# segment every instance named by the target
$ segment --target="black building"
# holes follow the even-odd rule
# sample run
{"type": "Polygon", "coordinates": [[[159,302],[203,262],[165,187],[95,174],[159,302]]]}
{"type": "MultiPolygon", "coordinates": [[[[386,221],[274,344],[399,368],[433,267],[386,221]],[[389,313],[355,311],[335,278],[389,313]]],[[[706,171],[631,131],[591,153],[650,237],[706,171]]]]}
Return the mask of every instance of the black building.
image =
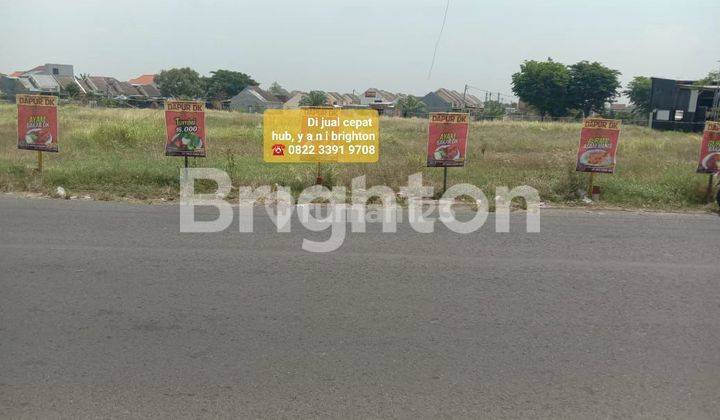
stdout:
{"type": "Polygon", "coordinates": [[[657,78],[651,78],[652,83],[650,100],[652,113],[651,120],[651,127],[655,129],[702,132],[706,120],[710,115],[714,99],[720,87],[716,86],[698,86],[695,81],[687,81],[657,78]]]}

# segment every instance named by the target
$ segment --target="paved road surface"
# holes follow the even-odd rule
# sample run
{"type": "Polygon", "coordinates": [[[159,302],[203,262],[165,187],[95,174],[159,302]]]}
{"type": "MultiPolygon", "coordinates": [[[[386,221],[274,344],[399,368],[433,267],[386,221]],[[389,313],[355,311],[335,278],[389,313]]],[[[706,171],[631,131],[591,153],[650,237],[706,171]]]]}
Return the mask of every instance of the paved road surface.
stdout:
{"type": "Polygon", "coordinates": [[[522,219],[513,219],[512,233],[495,234],[490,223],[480,232],[464,236],[442,229],[433,235],[416,234],[405,224],[396,235],[373,232],[351,235],[339,251],[317,255],[300,250],[304,229],[278,235],[264,215],[257,215],[255,233],[179,234],[177,207],[51,200],[2,198],[0,202],[0,415],[4,417],[348,417],[625,418],[629,417],[714,418],[720,417],[720,218],[712,215],[685,215],[543,211],[540,234],[522,233],[522,219]]]}

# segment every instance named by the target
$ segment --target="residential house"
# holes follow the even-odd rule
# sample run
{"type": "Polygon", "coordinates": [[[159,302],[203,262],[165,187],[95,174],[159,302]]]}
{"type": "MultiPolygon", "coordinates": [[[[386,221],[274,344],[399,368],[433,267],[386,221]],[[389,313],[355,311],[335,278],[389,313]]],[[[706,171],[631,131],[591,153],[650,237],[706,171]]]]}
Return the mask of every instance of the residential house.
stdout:
{"type": "Polygon", "coordinates": [[[424,96],[420,99],[426,106],[427,112],[448,112],[465,110],[474,111],[483,109],[483,104],[478,98],[473,95],[465,93],[465,94],[452,90],[441,88],[424,96]]]}
{"type": "Polygon", "coordinates": [[[149,98],[157,99],[158,98],[162,98],[161,92],[155,85],[151,84],[147,84],[145,85],[136,85],[135,87],[140,93],[149,98]]]}
{"type": "Polygon", "coordinates": [[[279,109],[283,108],[283,103],[273,95],[257,86],[248,86],[239,93],[230,99],[229,104],[229,109],[239,110],[245,112],[255,112],[260,113],[267,109],[279,109]]]}
{"type": "Polygon", "coordinates": [[[60,94],[60,86],[52,76],[37,74],[36,75],[15,77],[5,76],[0,76],[0,89],[8,96],[13,97],[18,94],[60,94]]]}
{"type": "Polygon", "coordinates": [[[392,93],[388,91],[382,90],[378,90],[378,93],[384,98],[386,102],[391,102],[389,103],[395,104],[405,95],[392,93]]]}
{"type": "Polygon", "coordinates": [[[112,77],[98,76],[87,76],[82,79],[81,85],[85,84],[90,93],[97,96],[121,100],[144,100],[150,98],[160,98],[159,90],[155,86],[151,84],[139,86],[135,86],[127,82],[122,82],[112,77]]]}
{"type": "Polygon", "coordinates": [[[18,94],[54,94],[58,95],[64,92],[64,86],[70,83],[74,83],[74,79],[73,66],[65,64],[52,64],[48,63],[26,71],[16,71],[7,76],[0,76],[0,83],[6,95],[11,96],[18,94]]]}
{"type": "Polygon", "coordinates": [[[115,89],[121,93],[121,97],[131,99],[143,99],[145,96],[138,88],[127,82],[120,82],[113,78],[115,89]]]}
{"type": "Polygon", "coordinates": [[[156,85],[155,80],[156,75],[154,74],[145,74],[131,80],[127,80],[129,84],[136,86],[141,86],[152,85],[156,87],[157,87],[157,83],[156,85]]]}
{"type": "Polygon", "coordinates": [[[42,66],[39,66],[29,72],[37,74],[42,74],[54,76],[74,76],[74,70],[73,65],[65,64],[51,64],[49,63],[42,66]]]}
{"type": "Polygon", "coordinates": [[[112,79],[117,80],[109,77],[99,76],[87,76],[83,78],[83,79],[89,90],[89,93],[99,96],[103,96],[108,98],[112,98],[120,96],[120,92],[115,89],[113,85],[110,81],[112,79]]]}
{"type": "Polygon", "coordinates": [[[85,95],[86,94],[92,94],[92,90],[86,79],[83,77],[76,77],[76,79],[78,83],[81,87],[85,95]]]}
{"type": "Polygon", "coordinates": [[[60,92],[62,95],[66,95],[68,90],[68,86],[74,85],[79,88],[79,92],[84,94],[87,93],[83,87],[76,78],[75,76],[69,75],[62,75],[54,76],[54,77],[58,84],[60,88],[60,92]]]}
{"type": "Polygon", "coordinates": [[[27,76],[33,74],[40,74],[54,76],[74,76],[74,70],[73,65],[65,64],[57,64],[47,63],[26,71],[17,71],[10,74],[10,77],[16,77],[27,76]]]}
{"type": "Polygon", "coordinates": [[[297,109],[301,107],[300,103],[303,97],[307,96],[307,93],[299,91],[294,91],[290,93],[289,99],[284,102],[282,109],[297,109]]]}
{"type": "Polygon", "coordinates": [[[21,83],[17,77],[12,77],[12,72],[11,75],[0,75],[0,90],[3,96],[12,97],[16,94],[21,92],[17,92],[24,90],[21,83]]]}
{"type": "Polygon", "coordinates": [[[420,99],[425,105],[427,112],[450,112],[455,108],[455,104],[451,101],[447,100],[438,94],[437,91],[430,92],[420,99]]]}
{"type": "Polygon", "coordinates": [[[469,93],[465,93],[463,98],[467,109],[478,111],[482,111],[484,108],[484,103],[477,97],[469,93]]]}
{"type": "Polygon", "coordinates": [[[517,103],[517,111],[520,113],[529,113],[533,112],[533,110],[531,106],[527,103],[521,99],[519,99],[517,103]]]}
{"type": "Polygon", "coordinates": [[[405,95],[396,94],[383,90],[374,88],[370,88],[360,95],[360,105],[364,105],[377,110],[379,115],[396,115],[396,105],[398,100],[405,95]]]}
{"type": "Polygon", "coordinates": [[[391,93],[387,91],[374,88],[370,88],[363,93],[360,97],[360,104],[364,105],[379,104],[395,104],[399,98],[398,99],[398,95],[391,93]]]}
{"type": "Polygon", "coordinates": [[[155,83],[155,79],[156,75],[152,74],[146,74],[130,80],[127,83],[131,85],[143,96],[147,98],[154,99],[158,99],[162,98],[162,95],[157,84],[155,83]]]}
{"type": "Polygon", "coordinates": [[[122,100],[143,101],[152,100],[161,98],[161,94],[154,82],[154,75],[144,75],[131,81],[138,82],[137,86],[129,82],[121,82],[112,77],[94,76],[74,77],[73,65],[55,64],[45,64],[26,71],[15,72],[8,76],[0,76],[0,86],[4,87],[3,91],[10,95],[22,93],[38,93],[66,95],[69,86],[76,85],[83,94],[93,95],[122,100]]]}
{"type": "Polygon", "coordinates": [[[337,92],[325,92],[327,99],[327,105],[332,106],[341,107],[344,105],[346,105],[346,101],[342,94],[341,94],[337,92]]]}
{"type": "Polygon", "coordinates": [[[346,105],[359,105],[361,104],[360,97],[356,95],[353,93],[347,93],[342,95],[345,100],[346,105]]]}
{"type": "Polygon", "coordinates": [[[60,86],[53,76],[42,73],[34,73],[27,76],[30,80],[33,85],[37,87],[40,91],[45,92],[55,93],[60,94],[60,86]]]}
{"type": "MultiPolygon", "coordinates": [[[[359,97],[353,94],[343,94],[336,92],[324,92],[327,98],[326,105],[330,106],[346,108],[351,107],[368,107],[360,105],[359,97]]],[[[303,97],[307,96],[307,92],[297,91],[292,91],[288,100],[283,105],[283,109],[296,109],[301,107],[300,102],[303,97]]]]}
{"type": "Polygon", "coordinates": [[[634,106],[628,104],[622,103],[611,103],[608,108],[609,110],[619,112],[628,112],[633,110],[634,106]]]}

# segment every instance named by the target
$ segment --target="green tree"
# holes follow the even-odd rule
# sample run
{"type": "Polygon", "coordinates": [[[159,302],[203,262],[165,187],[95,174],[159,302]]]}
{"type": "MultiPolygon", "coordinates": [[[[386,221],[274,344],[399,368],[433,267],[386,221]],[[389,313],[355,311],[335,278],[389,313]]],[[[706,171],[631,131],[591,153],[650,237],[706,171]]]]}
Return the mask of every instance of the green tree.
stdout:
{"type": "Polygon", "coordinates": [[[720,84],[720,70],[716,70],[714,71],[710,71],[706,77],[697,81],[695,84],[699,86],[713,85],[717,85],[720,84]]]}
{"type": "Polygon", "coordinates": [[[548,114],[554,117],[566,115],[567,111],[567,94],[571,78],[567,66],[548,59],[548,61],[542,62],[532,60],[522,63],[519,72],[512,75],[512,90],[521,100],[537,109],[543,119],[548,114]]]}
{"type": "Polygon", "coordinates": [[[651,110],[650,100],[651,90],[651,79],[643,76],[635,76],[632,81],[628,83],[627,87],[623,92],[629,99],[639,112],[646,114],[651,110]]]}
{"type": "Polygon", "coordinates": [[[207,98],[217,100],[223,100],[231,98],[240,92],[248,86],[256,86],[259,84],[245,73],[222,69],[210,72],[211,76],[203,78],[204,92],[207,98]]]}
{"type": "Polygon", "coordinates": [[[299,103],[300,106],[323,106],[327,104],[327,96],[324,92],[320,91],[311,91],[306,95],[304,95],[301,99],[299,103]]]}
{"type": "Polygon", "coordinates": [[[75,82],[69,84],[64,88],[66,93],[69,97],[74,99],[80,96],[82,92],[80,88],[75,82]]]}
{"type": "Polygon", "coordinates": [[[567,67],[570,75],[570,82],[568,88],[568,100],[567,107],[580,110],[587,116],[593,111],[600,112],[604,110],[606,103],[611,101],[617,97],[619,89],[621,85],[618,79],[621,73],[616,70],[608,68],[597,62],[581,61],[573,65],[567,67]]]}
{"type": "Polygon", "coordinates": [[[268,92],[277,97],[285,97],[289,96],[289,92],[282,87],[278,82],[273,82],[268,89],[268,92]]]}
{"type": "Polygon", "coordinates": [[[406,118],[414,116],[418,116],[425,113],[426,109],[426,105],[416,97],[411,95],[409,95],[402,98],[397,102],[397,106],[400,111],[402,116],[406,118]]]}
{"type": "Polygon", "coordinates": [[[199,74],[194,70],[190,68],[175,68],[161,71],[154,79],[159,88],[163,96],[167,97],[186,98],[200,98],[203,94],[203,84],[199,74]]]}
{"type": "Polygon", "coordinates": [[[505,115],[506,111],[502,103],[495,101],[491,100],[485,102],[484,107],[482,114],[483,118],[490,118],[494,119],[496,118],[500,118],[505,115]]]}

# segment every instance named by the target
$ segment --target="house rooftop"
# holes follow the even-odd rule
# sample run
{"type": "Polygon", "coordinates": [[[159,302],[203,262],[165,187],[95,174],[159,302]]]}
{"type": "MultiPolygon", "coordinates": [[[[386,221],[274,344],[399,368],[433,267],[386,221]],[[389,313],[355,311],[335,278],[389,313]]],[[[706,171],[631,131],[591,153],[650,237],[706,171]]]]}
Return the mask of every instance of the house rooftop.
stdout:
{"type": "Polygon", "coordinates": [[[145,74],[133,79],[132,79],[127,82],[131,84],[132,85],[151,85],[155,83],[155,74],[145,74]]]}
{"type": "Polygon", "coordinates": [[[53,76],[41,74],[33,74],[29,76],[33,84],[37,86],[39,89],[46,90],[58,90],[60,87],[58,83],[53,76]]]}
{"type": "Polygon", "coordinates": [[[268,102],[281,102],[279,99],[270,93],[262,89],[258,86],[248,86],[246,89],[250,90],[263,99],[268,102]]]}
{"type": "Polygon", "coordinates": [[[151,84],[147,84],[149,85],[137,85],[136,87],[140,92],[146,96],[151,97],[162,97],[162,95],[159,89],[153,85],[151,84]]]}

